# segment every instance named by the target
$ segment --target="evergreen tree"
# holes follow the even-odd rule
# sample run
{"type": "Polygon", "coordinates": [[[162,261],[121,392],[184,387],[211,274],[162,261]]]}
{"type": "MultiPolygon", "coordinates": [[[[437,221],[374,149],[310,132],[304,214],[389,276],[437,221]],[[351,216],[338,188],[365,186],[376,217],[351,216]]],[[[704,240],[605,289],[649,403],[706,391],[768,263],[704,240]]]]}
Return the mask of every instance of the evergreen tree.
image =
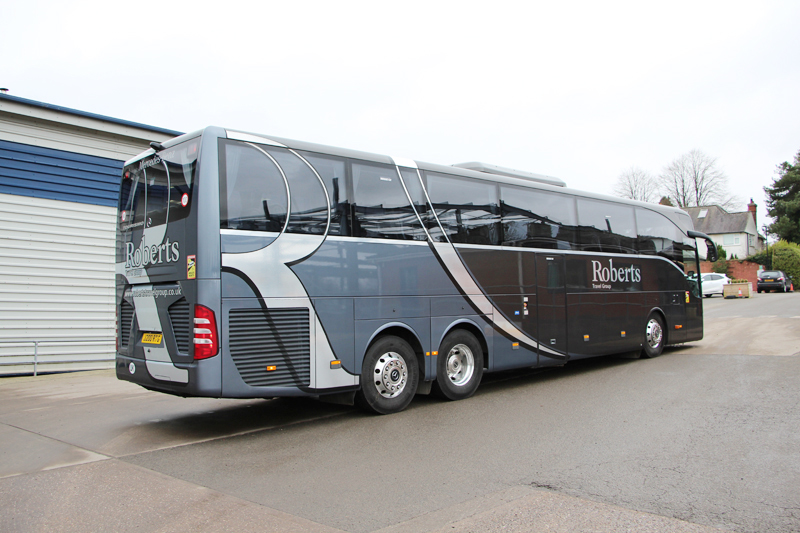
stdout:
{"type": "Polygon", "coordinates": [[[800,243],[800,151],[794,158],[794,165],[784,162],[777,167],[778,176],[771,187],[768,186],[764,188],[767,195],[767,213],[775,221],[766,228],[769,233],[789,242],[800,243]]]}

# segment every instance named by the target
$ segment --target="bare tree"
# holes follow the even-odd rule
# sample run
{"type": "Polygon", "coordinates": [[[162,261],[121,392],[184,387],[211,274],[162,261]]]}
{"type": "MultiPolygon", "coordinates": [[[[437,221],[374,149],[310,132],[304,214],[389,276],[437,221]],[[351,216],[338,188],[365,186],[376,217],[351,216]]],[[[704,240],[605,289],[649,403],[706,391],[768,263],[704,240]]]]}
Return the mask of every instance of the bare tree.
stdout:
{"type": "Polygon", "coordinates": [[[663,193],[671,199],[680,207],[686,207],[710,205],[719,205],[725,208],[734,208],[739,201],[727,191],[727,177],[717,166],[716,159],[704,154],[701,150],[694,149],[674,160],[665,167],[658,180],[663,193]]]}
{"type": "Polygon", "coordinates": [[[617,196],[625,198],[647,202],[654,202],[658,197],[658,184],[654,177],[646,171],[638,167],[633,166],[620,174],[616,181],[612,192],[617,196]]]}

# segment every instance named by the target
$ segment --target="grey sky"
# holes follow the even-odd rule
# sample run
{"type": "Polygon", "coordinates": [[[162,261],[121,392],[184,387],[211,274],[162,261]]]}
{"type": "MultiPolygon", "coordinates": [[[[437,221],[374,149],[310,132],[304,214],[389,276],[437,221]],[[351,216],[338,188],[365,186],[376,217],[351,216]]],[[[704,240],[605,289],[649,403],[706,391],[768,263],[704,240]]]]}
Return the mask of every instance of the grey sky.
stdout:
{"type": "Polygon", "coordinates": [[[9,88],[12,95],[182,131],[215,125],[445,164],[475,160],[560,177],[571,187],[609,194],[619,173],[634,164],[657,175],[668,162],[696,147],[717,159],[743,209],[751,196],[759,205],[759,215],[765,214],[763,186],[772,183],[775,166],[800,151],[800,2],[469,2],[406,1],[402,2],[307,2],[167,1],[153,4],[86,1],[66,2],[28,0],[4,6],[0,26],[0,86],[9,88]]]}

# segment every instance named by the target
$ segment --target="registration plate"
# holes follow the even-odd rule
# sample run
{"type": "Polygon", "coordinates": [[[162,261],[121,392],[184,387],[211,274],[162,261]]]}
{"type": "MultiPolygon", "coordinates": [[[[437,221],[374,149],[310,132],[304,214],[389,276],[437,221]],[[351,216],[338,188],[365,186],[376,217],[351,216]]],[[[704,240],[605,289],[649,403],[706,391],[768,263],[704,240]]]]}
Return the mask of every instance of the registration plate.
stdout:
{"type": "Polygon", "coordinates": [[[142,343],[153,344],[161,344],[162,340],[162,333],[144,333],[142,337],[142,343]]]}

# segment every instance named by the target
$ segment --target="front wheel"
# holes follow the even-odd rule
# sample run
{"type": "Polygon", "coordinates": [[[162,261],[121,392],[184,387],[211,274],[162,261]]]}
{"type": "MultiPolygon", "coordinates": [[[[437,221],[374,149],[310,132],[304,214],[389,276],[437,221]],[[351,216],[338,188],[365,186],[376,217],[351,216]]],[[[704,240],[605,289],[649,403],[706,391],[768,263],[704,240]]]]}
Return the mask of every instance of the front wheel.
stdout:
{"type": "Polygon", "coordinates": [[[401,411],[407,407],[416,393],[419,375],[417,358],[411,346],[404,340],[398,337],[386,336],[374,342],[367,352],[362,364],[361,385],[357,400],[361,407],[379,414],[389,414],[401,411]]]}
{"type": "Polygon", "coordinates": [[[645,333],[645,341],[642,354],[645,358],[651,358],[658,357],[663,351],[665,340],[665,331],[664,322],[660,315],[656,313],[652,313],[649,317],[647,321],[645,333]]]}
{"type": "Polygon", "coordinates": [[[482,347],[474,335],[464,330],[455,330],[447,335],[441,344],[437,360],[437,370],[436,387],[439,395],[450,400],[458,400],[468,398],[476,392],[482,378],[484,358],[482,347]]]}

